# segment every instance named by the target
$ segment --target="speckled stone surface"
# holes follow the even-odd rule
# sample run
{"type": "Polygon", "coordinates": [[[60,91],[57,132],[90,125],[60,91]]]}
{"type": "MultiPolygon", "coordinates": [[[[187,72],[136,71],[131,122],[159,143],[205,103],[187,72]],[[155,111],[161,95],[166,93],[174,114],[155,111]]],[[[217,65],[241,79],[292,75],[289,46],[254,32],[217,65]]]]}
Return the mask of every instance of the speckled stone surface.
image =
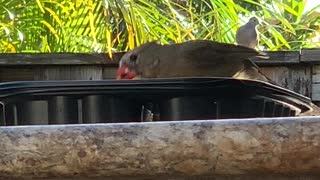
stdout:
{"type": "Polygon", "coordinates": [[[249,119],[229,120],[197,121],[163,122],[116,124],[66,125],[6,127],[0,127],[0,178],[4,179],[13,178],[59,178],[100,177],[132,177],[181,177],[205,175],[212,176],[230,175],[236,177],[246,175],[280,174],[284,176],[291,175],[310,175],[320,178],[320,117],[300,117],[298,118],[249,119]]]}

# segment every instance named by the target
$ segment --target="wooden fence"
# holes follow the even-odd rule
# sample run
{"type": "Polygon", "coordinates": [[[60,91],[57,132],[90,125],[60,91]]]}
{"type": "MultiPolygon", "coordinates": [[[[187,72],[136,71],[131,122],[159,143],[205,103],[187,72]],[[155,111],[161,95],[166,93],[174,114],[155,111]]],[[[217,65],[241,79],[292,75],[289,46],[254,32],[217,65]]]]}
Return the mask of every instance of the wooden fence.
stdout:
{"type": "MultiPolygon", "coordinates": [[[[58,54],[0,54],[0,82],[34,80],[90,80],[111,79],[115,77],[115,73],[118,65],[118,62],[123,53],[115,53],[111,61],[107,54],[83,54],[79,53],[75,54],[69,53],[60,53],[58,54]]],[[[320,101],[320,49],[304,49],[300,51],[286,51],[268,52],[270,59],[253,59],[261,68],[264,73],[270,78],[279,84],[279,85],[304,95],[311,97],[314,102],[320,101]]]]}
{"type": "MultiPolygon", "coordinates": [[[[319,117],[294,118],[250,119],[235,119],[231,121],[220,122],[214,121],[200,121],[149,123],[109,124],[58,126],[34,126],[4,127],[0,129],[1,146],[0,179],[20,179],[25,178],[62,179],[66,177],[76,179],[104,179],[103,177],[117,178],[121,175],[125,177],[156,175],[147,179],[166,179],[177,176],[175,179],[197,179],[197,175],[206,175],[202,179],[215,179],[219,180],[234,179],[276,179],[280,180],[291,179],[319,179],[318,170],[320,166],[319,157],[319,117]]],[[[0,82],[28,80],[93,80],[114,78],[115,73],[121,53],[114,55],[113,62],[104,54],[0,54],[0,82]]],[[[309,96],[316,102],[320,102],[320,50],[312,49],[296,52],[271,52],[268,60],[254,59],[266,75],[282,86],[302,94],[309,96]]]]}

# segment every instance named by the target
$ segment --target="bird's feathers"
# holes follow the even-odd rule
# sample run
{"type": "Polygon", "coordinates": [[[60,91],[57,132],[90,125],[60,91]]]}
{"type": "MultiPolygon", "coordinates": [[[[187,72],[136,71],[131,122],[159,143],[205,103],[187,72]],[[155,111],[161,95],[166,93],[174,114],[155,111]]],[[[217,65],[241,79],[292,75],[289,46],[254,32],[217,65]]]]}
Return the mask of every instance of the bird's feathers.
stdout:
{"type": "Polygon", "coordinates": [[[181,53],[181,56],[188,60],[195,61],[199,64],[206,65],[214,65],[224,63],[227,61],[229,63],[236,62],[240,62],[245,59],[252,57],[257,57],[268,58],[267,53],[259,52],[253,49],[244,46],[224,43],[220,43],[212,41],[197,40],[199,41],[191,41],[181,44],[181,47],[179,53],[181,53]]]}
{"type": "Polygon", "coordinates": [[[247,23],[239,28],[236,33],[236,40],[237,44],[247,46],[245,47],[255,48],[258,44],[258,34],[256,28],[257,25],[259,25],[259,22],[257,18],[253,17],[247,22],[247,23]]]}
{"type": "MultiPolygon", "coordinates": [[[[243,61],[249,58],[258,56],[263,57],[267,57],[266,54],[244,46],[217,42],[205,40],[195,40],[181,43],[166,45],[161,45],[154,42],[148,43],[141,46],[126,53],[121,59],[120,66],[126,65],[130,69],[136,72],[136,74],[142,78],[157,78],[180,77],[206,76],[219,77],[233,77],[240,78],[257,79],[257,73],[251,73],[257,71],[257,67],[249,67],[243,61]],[[235,76],[238,72],[242,72],[242,74],[235,76]]],[[[129,75],[121,75],[118,77],[126,77],[129,75]]]]}

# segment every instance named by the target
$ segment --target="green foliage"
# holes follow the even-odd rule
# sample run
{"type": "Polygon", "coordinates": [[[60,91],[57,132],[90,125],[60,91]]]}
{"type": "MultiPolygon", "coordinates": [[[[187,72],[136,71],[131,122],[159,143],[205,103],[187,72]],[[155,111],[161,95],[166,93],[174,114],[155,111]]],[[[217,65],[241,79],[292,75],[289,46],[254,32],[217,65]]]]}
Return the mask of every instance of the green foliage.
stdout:
{"type": "Polygon", "coordinates": [[[156,40],[165,43],[181,42],[194,39],[209,39],[221,42],[234,43],[236,29],[254,15],[258,17],[262,23],[259,28],[260,34],[260,49],[278,50],[289,49],[299,49],[305,47],[318,47],[319,43],[313,39],[320,37],[320,29],[319,22],[320,14],[314,10],[304,12],[305,0],[260,0],[258,4],[256,0],[102,0],[14,0],[0,0],[0,52],[111,52],[130,49],[146,42],[156,40]]]}
{"type": "Polygon", "coordinates": [[[304,11],[305,9],[306,0],[261,0],[259,5],[255,0],[244,0],[238,2],[243,6],[250,5],[249,7],[253,8],[256,16],[260,17],[262,24],[259,28],[260,35],[261,39],[260,44],[264,49],[273,50],[293,49],[296,50],[303,48],[308,48],[319,47],[319,40],[313,39],[319,35],[320,31],[319,21],[320,23],[320,13],[315,10],[319,10],[320,6],[318,6],[311,10],[306,12],[304,11]]]}
{"type": "Polygon", "coordinates": [[[41,0],[15,1],[8,0],[0,0],[0,4],[4,4],[0,8],[0,16],[2,20],[0,25],[1,49],[2,52],[95,52],[104,51],[107,45],[106,22],[105,8],[102,1],[93,2],[92,0],[85,1],[41,0]]]}

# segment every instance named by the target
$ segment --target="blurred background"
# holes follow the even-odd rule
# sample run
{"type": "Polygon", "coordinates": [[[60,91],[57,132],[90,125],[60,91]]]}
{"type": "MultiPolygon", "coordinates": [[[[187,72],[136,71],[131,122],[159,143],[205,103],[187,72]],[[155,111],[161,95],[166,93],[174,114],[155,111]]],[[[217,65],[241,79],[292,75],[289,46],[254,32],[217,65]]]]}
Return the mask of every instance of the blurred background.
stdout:
{"type": "Polygon", "coordinates": [[[30,53],[51,52],[112,52],[128,50],[152,40],[156,40],[165,43],[173,43],[196,39],[208,39],[222,42],[235,43],[235,33],[238,27],[247,22],[250,17],[255,16],[259,19],[261,24],[258,28],[260,35],[260,41],[258,49],[271,51],[280,50],[298,50],[302,48],[313,48],[320,47],[320,2],[313,0],[0,0],[0,53],[19,53],[26,52],[30,53]]]}

